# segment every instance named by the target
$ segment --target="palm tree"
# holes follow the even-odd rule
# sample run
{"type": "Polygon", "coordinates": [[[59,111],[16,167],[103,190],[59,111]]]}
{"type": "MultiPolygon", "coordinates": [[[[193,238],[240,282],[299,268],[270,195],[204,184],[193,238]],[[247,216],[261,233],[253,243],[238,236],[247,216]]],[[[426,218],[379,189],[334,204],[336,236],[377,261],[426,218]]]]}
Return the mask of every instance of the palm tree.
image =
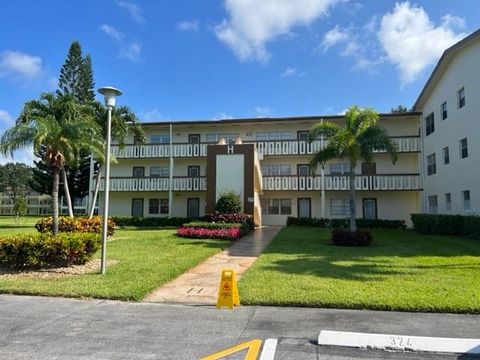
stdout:
{"type": "Polygon", "coordinates": [[[91,107],[79,104],[71,95],[56,95],[52,93],[43,93],[38,100],[33,100],[26,102],[14,126],[5,132],[0,141],[0,152],[3,154],[12,153],[18,149],[32,146],[35,154],[42,154],[42,160],[53,168],[52,192],[53,214],[53,235],[58,234],[58,194],[60,173],[64,170],[65,164],[70,162],[83,150],[87,150],[96,154],[101,153],[104,147],[103,141],[99,136],[100,131],[94,119],[94,115],[91,107]]]}
{"type": "MultiPolygon", "coordinates": [[[[145,135],[137,117],[128,107],[124,106],[116,107],[112,110],[112,122],[111,126],[112,137],[117,143],[120,148],[124,147],[129,136],[132,136],[141,143],[145,143],[145,135]]],[[[107,122],[106,120],[108,112],[107,108],[99,102],[94,102],[93,107],[95,114],[95,118],[99,127],[102,130],[100,135],[103,139],[106,137],[107,129],[106,130],[107,122]]],[[[98,195],[100,183],[100,166],[95,175],[95,187],[89,211],[89,218],[93,217],[95,205],[98,195]]],[[[104,165],[104,153],[96,159],[99,165],[104,165]]],[[[112,162],[116,161],[112,155],[112,162]]]]}
{"type": "Polygon", "coordinates": [[[395,164],[397,157],[396,146],[388,135],[386,129],[378,124],[379,116],[377,112],[370,108],[361,109],[357,106],[351,106],[345,114],[346,126],[342,127],[335,123],[331,122],[324,122],[315,124],[310,131],[309,136],[311,142],[321,134],[325,136],[328,141],[326,147],[317,152],[311,161],[311,167],[316,166],[319,164],[323,167],[327,161],[336,158],[348,159],[350,167],[349,180],[349,189],[350,231],[356,231],[356,209],[355,186],[355,168],[359,160],[363,160],[367,163],[373,162],[373,151],[378,150],[385,151],[391,155],[392,161],[395,164]]]}

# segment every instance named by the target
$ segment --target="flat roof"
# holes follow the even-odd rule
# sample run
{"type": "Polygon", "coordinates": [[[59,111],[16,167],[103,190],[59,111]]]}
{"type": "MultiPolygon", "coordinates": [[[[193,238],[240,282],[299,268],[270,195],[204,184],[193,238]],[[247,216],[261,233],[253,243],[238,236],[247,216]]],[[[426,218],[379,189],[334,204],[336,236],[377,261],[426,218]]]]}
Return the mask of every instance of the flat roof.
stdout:
{"type": "MultiPolygon", "coordinates": [[[[319,115],[317,116],[303,116],[281,117],[271,117],[249,118],[222,119],[218,120],[188,120],[170,121],[148,122],[141,122],[142,126],[157,125],[192,125],[215,124],[229,124],[258,123],[281,122],[311,121],[317,121],[321,119],[327,120],[341,120],[346,117],[343,115],[319,115]]],[[[414,112],[396,113],[379,113],[380,118],[391,118],[415,116],[419,116],[423,113],[412,111],[414,112]]]]}

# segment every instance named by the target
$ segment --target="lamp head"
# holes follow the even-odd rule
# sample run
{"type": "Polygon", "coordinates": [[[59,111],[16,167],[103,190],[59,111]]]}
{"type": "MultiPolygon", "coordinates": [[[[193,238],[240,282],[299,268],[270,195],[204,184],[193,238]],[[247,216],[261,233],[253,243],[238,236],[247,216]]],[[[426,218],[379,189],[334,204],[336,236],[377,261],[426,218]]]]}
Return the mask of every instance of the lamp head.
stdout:
{"type": "Polygon", "coordinates": [[[117,97],[123,94],[120,90],[113,87],[110,87],[106,86],[108,87],[103,87],[98,89],[98,92],[103,95],[105,99],[105,103],[107,107],[115,107],[116,101],[116,97],[117,97]]]}

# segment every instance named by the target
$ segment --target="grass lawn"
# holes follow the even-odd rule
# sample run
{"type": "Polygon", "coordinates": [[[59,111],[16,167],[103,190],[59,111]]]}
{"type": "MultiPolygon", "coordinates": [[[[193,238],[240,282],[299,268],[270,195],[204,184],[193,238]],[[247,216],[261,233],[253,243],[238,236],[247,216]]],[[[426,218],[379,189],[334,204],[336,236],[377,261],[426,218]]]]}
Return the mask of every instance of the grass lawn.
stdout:
{"type": "Polygon", "coordinates": [[[301,306],[416,311],[480,313],[480,241],[450,236],[432,236],[420,235],[407,230],[374,230],[374,243],[371,247],[361,248],[337,247],[330,243],[330,231],[326,229],[299,227],[286,227],[277,236],[257,261],[240,280],[239,287],[242,304],[289,306],[301,306]]]}
{"type": "Polygon", "coordinates": [[[117,264],[107,267],[107,274],[103,276],[96,273],[69,276],[64,278],[34,279],[19,278],[13,279],[0,276],[0,293],[30,294],[73,297],[90,297],[127,300],[141,300],[154,289],[175,278],[190,268],[228,246],[230,242],[219,240],[197,240],[180,238],[175,235],[175,230],[118,230],[115,235],[115,239],[107,244],[107,258],[119,260],[117,264]]]}
{"type": "Polygon", "coordinates": [[[36,232],[35,228],[33,227],[36,222],[43,217],[28,216],[30,217],[19,217],[18,222],[14,216],[0,216],[0,235],[5,235],[18,233],[31,232],[36,232]]]}

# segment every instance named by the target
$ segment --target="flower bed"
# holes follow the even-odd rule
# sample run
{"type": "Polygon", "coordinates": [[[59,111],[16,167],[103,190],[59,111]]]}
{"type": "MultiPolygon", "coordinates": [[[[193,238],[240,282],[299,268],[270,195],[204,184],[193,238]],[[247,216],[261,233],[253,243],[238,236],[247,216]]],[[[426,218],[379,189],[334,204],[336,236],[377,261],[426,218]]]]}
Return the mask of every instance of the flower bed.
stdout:
{"type": "Polygon", "coordinates": [[[215,239],[219,239],[236,240],[242,236],[242,232],[240,227],[216,228],[209,228],[187,227],[183,227],[183,226],[177,229],[177,235],[183,237],[191,238],[208,239],[206,238],[215,239]]]}

